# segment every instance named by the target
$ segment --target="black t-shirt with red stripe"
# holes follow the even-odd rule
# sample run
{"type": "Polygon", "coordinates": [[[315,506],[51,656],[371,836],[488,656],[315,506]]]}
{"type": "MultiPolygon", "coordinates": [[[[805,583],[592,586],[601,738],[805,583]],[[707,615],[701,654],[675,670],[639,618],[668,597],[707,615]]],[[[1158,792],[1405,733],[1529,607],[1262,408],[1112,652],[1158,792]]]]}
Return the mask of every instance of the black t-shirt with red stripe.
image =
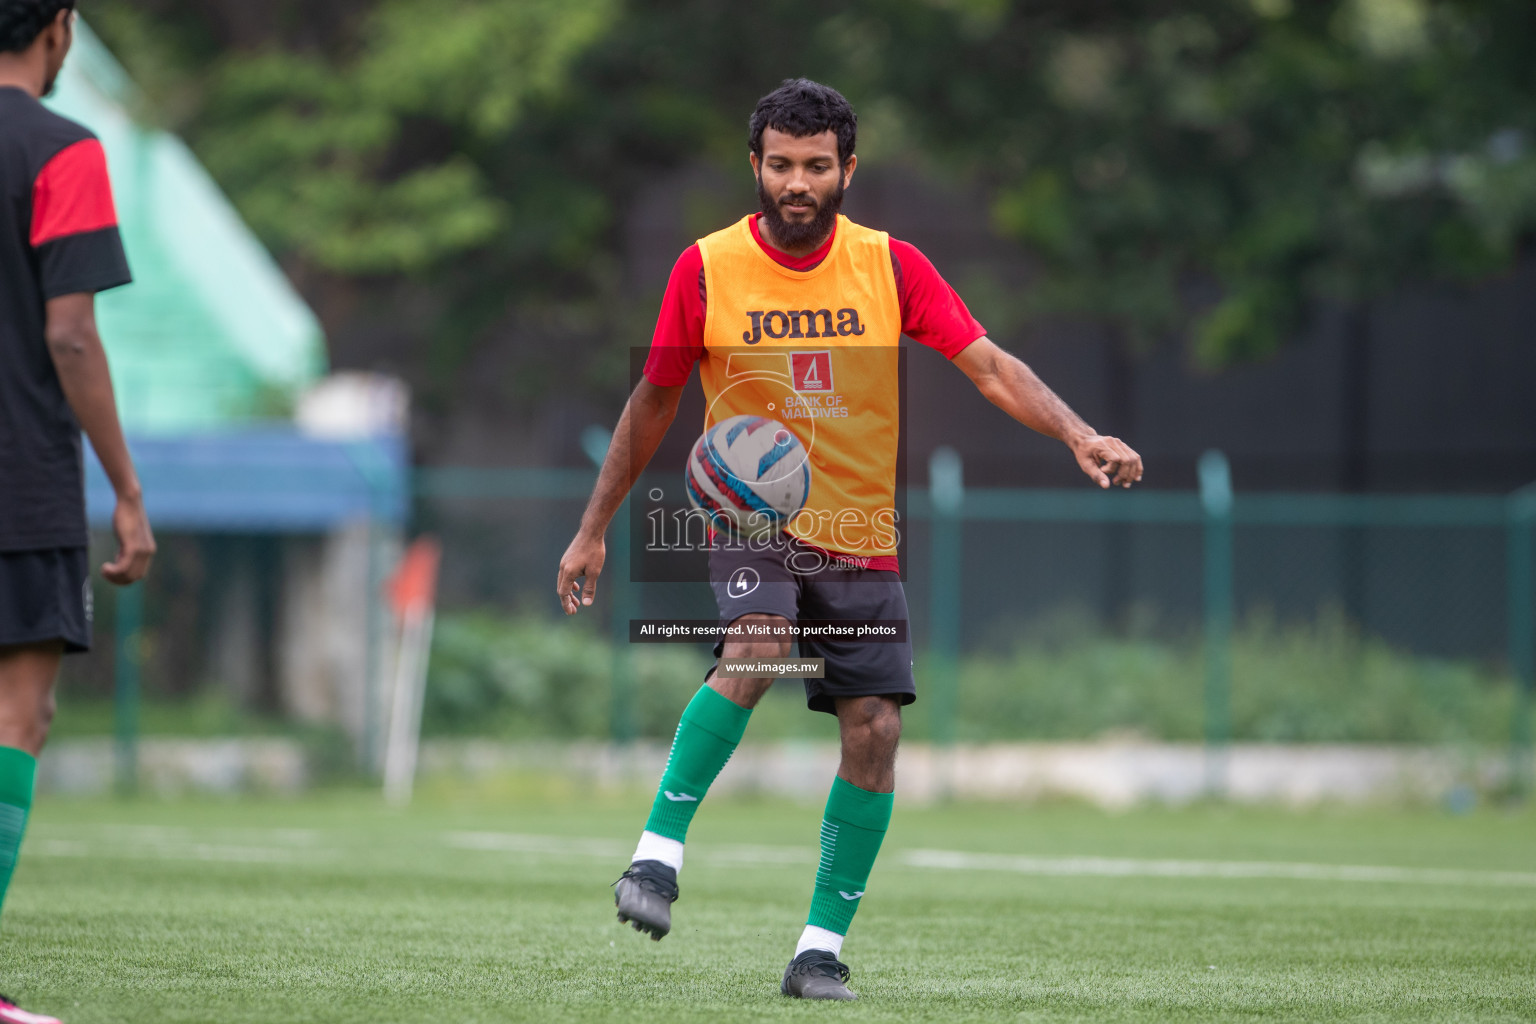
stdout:
{"type": "Polygon", "coordinates": [[[86,539],[80,428],[63,392],[46,343],[46,301],[63,295],[98,292],[130,282],[131,277],[121,241],[102,146],[88,130],[51,112],[24,90],[0,86],[0,296],[0,552],[85,545],[86,539]]]}

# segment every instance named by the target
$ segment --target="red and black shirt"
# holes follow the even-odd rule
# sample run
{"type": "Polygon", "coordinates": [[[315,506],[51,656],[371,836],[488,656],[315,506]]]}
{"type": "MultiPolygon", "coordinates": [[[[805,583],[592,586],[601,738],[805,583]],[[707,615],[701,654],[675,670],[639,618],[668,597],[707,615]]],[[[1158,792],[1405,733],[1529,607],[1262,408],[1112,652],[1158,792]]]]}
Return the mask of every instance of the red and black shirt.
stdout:
{"type": "Polygon", "coordinates": [[[132,280],[118,229],[103,147],[88,130],[55,114],[20,88],[0,87],[0,551],[85,545],[86,539],[80,427],[62,391],[46,342],[46,301],[65,295],[98,292],[132,280]]]}

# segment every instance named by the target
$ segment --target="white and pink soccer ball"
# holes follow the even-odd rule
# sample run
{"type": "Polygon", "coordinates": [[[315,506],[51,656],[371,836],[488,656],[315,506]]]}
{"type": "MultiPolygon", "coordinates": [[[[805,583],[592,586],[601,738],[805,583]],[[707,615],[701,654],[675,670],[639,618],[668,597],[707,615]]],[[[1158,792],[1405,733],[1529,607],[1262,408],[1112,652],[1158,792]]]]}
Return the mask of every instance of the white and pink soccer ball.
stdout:
{"type": "Polygon", "coordinates": [[[710,514],[715,525],[750,539],[781,531],[806,502],[810,486],[809,455],[794,434],[774,418],[740,414],[718,422],[700,436],[689,457],[685,471],[688,496],[692,505],[710,514]]]}

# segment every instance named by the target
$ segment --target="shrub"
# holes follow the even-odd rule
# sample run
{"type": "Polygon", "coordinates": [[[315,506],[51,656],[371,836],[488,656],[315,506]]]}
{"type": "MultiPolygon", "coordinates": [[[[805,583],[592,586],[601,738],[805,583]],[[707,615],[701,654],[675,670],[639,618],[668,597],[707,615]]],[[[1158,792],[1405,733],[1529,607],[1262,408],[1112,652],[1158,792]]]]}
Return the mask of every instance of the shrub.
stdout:
{"type": "MultiPolygon", "coordinates": [[[[1476,662],[1415,657],[1353,630],[1341,616],[1325,614],[1312,624],[1283,626],[1264,615],[1251,616],[1234,633],[1232,648],[1231,738],[1268,742],[1404,742],[1500,744],[1508,740],[1515,696],[1507,676],[1476,662]]],[[[1197,638],[1155,636],[1151,631],[1120,637],[1070,618],[1026,629],[1011,651],[964,657],[957,669],[956,734],[961,741],[1074,740],[1126,734],[1167,741],[1199,741],[1204,726],[1204,665],[1197,638]]],[[[612,643],[586,625],[476,611],[439,616],[425,705],[424,729],[428,734],[602,738],[609,735],[614,659],[612,643]]],[[[712,660],[706,646],[657,644],[631,646],[634,719],[639,736],[666,741],[712,660]]],[[[837,735],[830,717],[805,712],[799,681],[785,681],[758,707],[749,735],[756,739],[837,735]]],[[[907,715],[909,739],[932,736],[934,665],[918,658],[919,702],[907,715]]]]}

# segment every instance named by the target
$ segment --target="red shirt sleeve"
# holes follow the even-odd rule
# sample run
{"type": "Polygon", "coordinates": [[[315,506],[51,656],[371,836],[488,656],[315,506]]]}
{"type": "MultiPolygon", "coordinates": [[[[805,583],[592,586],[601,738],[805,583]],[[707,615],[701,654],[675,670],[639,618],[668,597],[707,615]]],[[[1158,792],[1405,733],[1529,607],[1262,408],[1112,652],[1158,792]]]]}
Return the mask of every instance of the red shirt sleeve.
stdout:
{"type": "Polygon", "coordinates": [[[96,293],[130,282],[132,278],[120,237],[104,151],[96,138],[86,138],[65,147],[48,159],[33,181],[29,240],[38,258],[39,281],[45,300],[76,293],[96,293]]]}
{"type": "Polygon", "coordinates": [[[683,252],[674,266],[663,297],[648,357],[643,372],[649,382],[662,387],[685,385],[695,363],[703,356],[705,307],[702,254],[696,244],[683,252]]]}
{"type": "Polygon", "coordinates": [[[61,150],[51,158],[38,174],[33,186],[30,243],[35,248],[62,237],[116,227],[117,221],[104,150],[98,140],[85,139],[61,150]]]}
{"type": "Polygon", "coordinates": [[[902,332],[915,341],[938,351],[949,359],[986,334],[986,330],[970,313],[960,296],[940,275],[934,266],[916,247],[893,238],[890,242],[890,249],[895,266],[902,319],[902,332]]]}

